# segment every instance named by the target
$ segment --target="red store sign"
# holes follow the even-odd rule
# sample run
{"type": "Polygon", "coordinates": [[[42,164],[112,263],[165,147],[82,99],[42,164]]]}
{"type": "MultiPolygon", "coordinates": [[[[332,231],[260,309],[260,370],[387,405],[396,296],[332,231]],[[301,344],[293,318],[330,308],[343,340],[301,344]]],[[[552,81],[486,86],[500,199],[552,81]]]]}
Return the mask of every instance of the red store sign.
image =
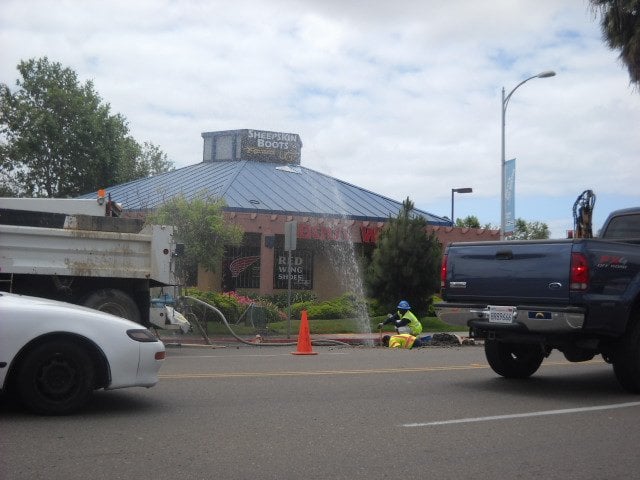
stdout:
{"type": "MultiPolygon", "coordinates": [[[[297,237],[299,239],[330,241],[351,241],[351,233],[349,227],[333,227],[321,225],[312,225],[298,222],[297,237]]],[[[372,228],[361,226],[360,231],[361,243],[376,243],[378,235],[382,228],[372,228]]]]}

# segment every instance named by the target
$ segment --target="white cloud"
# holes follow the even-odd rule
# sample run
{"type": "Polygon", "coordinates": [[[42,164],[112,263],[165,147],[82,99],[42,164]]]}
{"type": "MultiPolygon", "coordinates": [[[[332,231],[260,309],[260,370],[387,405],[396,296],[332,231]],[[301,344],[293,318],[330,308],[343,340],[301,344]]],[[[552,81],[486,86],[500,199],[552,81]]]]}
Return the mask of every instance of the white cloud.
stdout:
{"type": "Polygon", "coordinates": [[[500,88],[512,89],[522,80],[543,70],[555,69],[557,77],[533,80],[513,94],[507,112],[506,157],[517,157],[516,216],[547,222],[557,236],[572,226],[571,209],[574,198],[584,189],[591,188],[613,209],[619,202],[638,202],[636,158],[640,145],[636,132],[640,119],[640,96],[630,88],[626,70],[602,42],[598,20],[586,0],[496,0],[489,2],[454,0],[398,0],[394,2],[284,0],[192,1],[88,1],[4,0],[0,17],[0,82],[14,85],[18,61],[45,55],[75,70],[83,81],[91,79],[103,99],[126,118],[136,139],[158,144],[179,167],[201,161],[203,131],[250,128],[300,133],[303,141],[303,165],[398,200],[410,196],[419,207],[439,215],[450,215],[450,188],[472,186],[475,193],[456,197],[456,216],[476,215],[484,223],[499,223],[500,88]]]}

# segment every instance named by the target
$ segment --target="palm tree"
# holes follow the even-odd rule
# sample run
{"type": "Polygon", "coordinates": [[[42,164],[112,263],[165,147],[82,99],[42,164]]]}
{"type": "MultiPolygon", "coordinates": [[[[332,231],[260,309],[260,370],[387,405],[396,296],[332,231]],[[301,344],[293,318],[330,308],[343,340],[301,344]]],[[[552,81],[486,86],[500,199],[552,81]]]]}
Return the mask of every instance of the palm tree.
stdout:
{"type": "Polygon", "coordinates": [[[615,50],[619,49],[621,52],[619,57],[626,66],[629,72],[631,83],[640,86],[640,0],[590,0],[595,10],[599,10],[602,16],[601,21],[601,27],[604,38],[611,49],[615,50]]]}

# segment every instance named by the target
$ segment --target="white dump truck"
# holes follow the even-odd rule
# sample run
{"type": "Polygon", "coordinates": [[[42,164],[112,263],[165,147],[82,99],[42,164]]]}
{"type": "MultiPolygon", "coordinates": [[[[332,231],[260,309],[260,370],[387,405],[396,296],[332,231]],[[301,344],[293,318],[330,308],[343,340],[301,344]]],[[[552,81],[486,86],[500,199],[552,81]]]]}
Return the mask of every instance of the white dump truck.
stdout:
{"type": "Polygon", "coordinates": [[[174,261],[182,246],[174,241],[173,227],[161,225],[144,225],[143,220],[120,217],[121,205],[111,201],[102,190],[95,199],[0,198],[0,290],[70,302],[114,314],[147,325],[153,324],[159,327],[184,330],[188,328],[170,307],[158,309],[158,302],[151,302],[151,289],[155,287],[168,288],[177,284],[174,274],[174,261]]]}

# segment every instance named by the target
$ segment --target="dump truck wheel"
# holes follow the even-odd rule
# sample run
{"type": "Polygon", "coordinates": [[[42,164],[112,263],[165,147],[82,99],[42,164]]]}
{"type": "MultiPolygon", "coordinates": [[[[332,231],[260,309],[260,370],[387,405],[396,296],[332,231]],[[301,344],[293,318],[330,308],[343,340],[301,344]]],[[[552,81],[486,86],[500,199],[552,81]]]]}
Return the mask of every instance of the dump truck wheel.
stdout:
{"type": "Polygon", "coordinates": [[[120,290],[114,289],[100,289],[90,294],[83,303],[85,306],[131,320],[140,324],[140,313],[138,308],[132,297],[120,290]]]}

